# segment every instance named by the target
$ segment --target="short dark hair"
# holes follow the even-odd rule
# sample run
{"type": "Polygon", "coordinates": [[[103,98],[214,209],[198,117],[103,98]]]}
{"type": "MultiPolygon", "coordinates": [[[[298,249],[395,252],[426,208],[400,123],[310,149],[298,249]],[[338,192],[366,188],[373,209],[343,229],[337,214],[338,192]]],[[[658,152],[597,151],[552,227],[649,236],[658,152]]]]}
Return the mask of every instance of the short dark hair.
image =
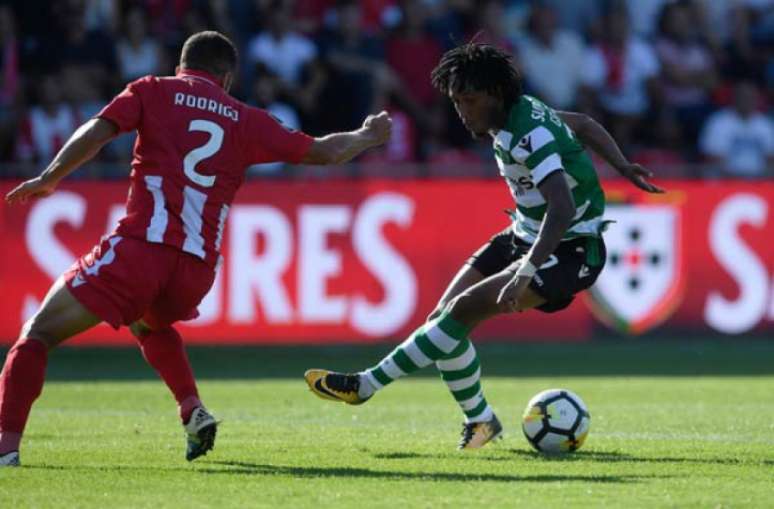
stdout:
{"type": "Polygon", "coordinates": [[[236,47],[228,37],[216,31],[203,31],[192,35],[186,40],[181,51],[180,64],[182,68],[205,71],[218,76],[222,76],[229,72],[234,72],[237,66],[238,54],[236,47]]]}
{"type": "Polygon", "coordinates": [[[517,70],[514,66],[512,56],[506,52],[491,45],[471,42],[452,49],[443,54],[439,63],[433,70],[431,74],[432,85],[442,93],[472,91],[483,91],[493,95],[501,95],[508,108],[522,96],[522,80],[517,70]]]}

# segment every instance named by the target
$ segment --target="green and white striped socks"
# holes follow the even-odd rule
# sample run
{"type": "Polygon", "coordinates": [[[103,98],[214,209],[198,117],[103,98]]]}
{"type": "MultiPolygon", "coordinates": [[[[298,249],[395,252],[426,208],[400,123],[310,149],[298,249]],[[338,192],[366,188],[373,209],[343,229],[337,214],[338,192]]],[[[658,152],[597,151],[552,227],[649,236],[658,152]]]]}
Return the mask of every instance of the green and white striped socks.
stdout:
{"type": "Polygon", "coordinates": [[[359,394],[363,398],[369,397],[375,392],[397,379],[414,372],[435,362],[443,378],[465,415],[467,422],[477,422],[489,420],[493,414],[483,395],[480,383],[480,365],[475,349],[467,337],[470,329],[456,321],[447,313],[443,313],[437,318],[423,325],[387,356],[376,366],[360,373],[361,384],[359,394]]]}
{"type": "Polygon", "coordinates": [[[484,396],[480,381],[481,375],[480,363],[474,346],[468,339],[464,339],[452,353],[442,359],[437,361],[436,365],[444,381],[465,415],[466,422],[484,422],[492,419],[493,413],[484,396]]]}

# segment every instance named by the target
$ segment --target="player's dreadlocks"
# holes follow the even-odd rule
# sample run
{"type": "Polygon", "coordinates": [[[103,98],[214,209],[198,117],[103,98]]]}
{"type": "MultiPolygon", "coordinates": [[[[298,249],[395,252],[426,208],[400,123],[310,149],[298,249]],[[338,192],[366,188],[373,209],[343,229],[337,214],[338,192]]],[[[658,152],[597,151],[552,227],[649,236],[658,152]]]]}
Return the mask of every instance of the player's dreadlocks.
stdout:
{"type": "Polygon", "coordinates": [[[499,95],[503,97],[506,108],[510,107],[522,94],[521,76],[513,65],[511,55],[497,48],[490,45],[471,42],[457,47],[446,52],[431,74],[432,85],[443,94],[447,94],[451,91],[460,92],[468,90],[475,90],[484,91],[492,95],[499,95]]]}

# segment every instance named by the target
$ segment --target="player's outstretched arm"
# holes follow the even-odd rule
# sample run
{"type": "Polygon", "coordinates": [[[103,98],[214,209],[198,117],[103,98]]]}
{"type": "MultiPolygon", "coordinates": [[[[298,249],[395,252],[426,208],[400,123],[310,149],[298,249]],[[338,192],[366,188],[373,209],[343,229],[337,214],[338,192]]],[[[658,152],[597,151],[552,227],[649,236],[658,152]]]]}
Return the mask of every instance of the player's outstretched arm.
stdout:
{"type": "Polygon", "coordinates": [[[587,115],[579,113],[560,111],[559,114],[562,119],[574,132],[580,141],[602,157],[622,175],[639,188],[651,193],[664,193],[663,189],[646,180],[653,177],[653,173],[639,164],[629,162],[620,149],[618,145],[610,134],[603,126],[587,115]]]}
{"type": "Polygon", "coordinates": [[[367,149],[381,145],[389,139],[391,132],[392,121],[387,112],[383,111],[377,115],[369,115],[365,120],[361,128],[354,131],[331,134],[315,139],[306,155],[301,162],[305,164],[340,164],[348,162],[367,149]]]}
{"type": "Polygon", "coordinates": [[[44,197],[51,194],[61,180],[80,166],[95,156],[104,145],[117,134],[118,129],[111,121],[95,118],[85,123],[76,130],[41,175],[22,183],[6,195],[5,199],[10,205],[17,202],[24,203],[29,199],[44,197]]]}

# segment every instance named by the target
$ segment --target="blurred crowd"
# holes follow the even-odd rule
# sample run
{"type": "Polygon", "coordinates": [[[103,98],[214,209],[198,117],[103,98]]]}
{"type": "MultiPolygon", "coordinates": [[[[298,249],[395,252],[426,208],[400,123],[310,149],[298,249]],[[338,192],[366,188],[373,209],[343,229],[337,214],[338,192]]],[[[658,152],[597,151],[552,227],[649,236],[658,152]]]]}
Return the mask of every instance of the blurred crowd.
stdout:
{"type": "MultiPolygon", "coordinates": [[[[384,149],[367,153],[349,170],[359,175],[408,171],[412,176],[496,174],[487,142],[473,140],[458,120],[449,102],[431,87],[428,75],[446,49],[474,39],[510,50],[524,79],[525,90],[558,109],[588,112],[609,128],[631,159],[652,166],[664,176],[772,178],[774,167],[774,0],[361,0],[69,0],[0,2],[0,176],[22,176],[40,171],[79,124],[92,116],[129,81],[147,74],[173,75],[182,43],[191,33],[212,28],[231,36],[240,50],[240,71],[231,93],[245,102],[267,109],[289,127],[315,134],[355,128],[368,113],[386,109],[394,118],[393,137],[384,149]]],[[[113,141],[84,175],[91,177],[123,177],[134,139],[129,134],[113,141]]],[[[251,168],[255,175],[283,174],[279,165],[251,168]]]]}

